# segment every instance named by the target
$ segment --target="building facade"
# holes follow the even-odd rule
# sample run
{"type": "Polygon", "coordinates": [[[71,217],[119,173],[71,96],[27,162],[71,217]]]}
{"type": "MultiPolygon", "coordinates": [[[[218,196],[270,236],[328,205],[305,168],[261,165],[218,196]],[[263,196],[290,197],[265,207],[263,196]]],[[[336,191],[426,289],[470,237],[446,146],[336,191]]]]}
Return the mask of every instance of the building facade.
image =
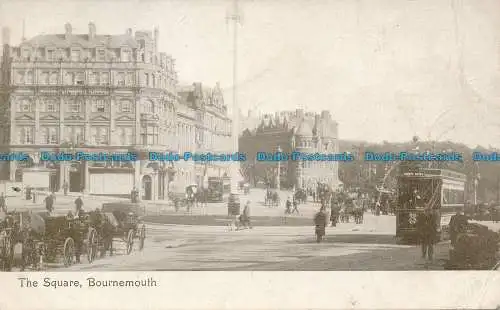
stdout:
{"type": "Polygon", "coordinates": [[[328,111],[324,111],[317,115],[298,108],[296,111],[288,111],[278,112],[273,115],[263,115],[258,128],[246,128],[239,139],[240,152],[247,153],[248,161],[243,164],[246,177],[253,183],[261,182],[268,183],[272,186],[277,186],[277,176],[279,175],[281,188],[314,188],[318,182],[327,184],[335,187],[339,185],[338,170],[338,162],[304,161],[295,161],[267,162],[257,161],[256,152],[267,152],[274,153],[280,151],[286,153],[296,152],[313,153],[338,153],[338,125],[332,118],[328,111]]]}
{"type": "MultiPolygon", "coordinates": [[[[224,101],[224,96],[219,84],[212,88],[203,87],[202,83],[194,83],[191,85],[179,87],[178,91],[179,99],[179,119],[182,116],[190,120],[190,125],[188,131],[190,135],[191,142],[179,150],[201,153],[229,154],[234,152],[233,143],[231,137],[232,122],[228,115],[227,107],[224,101]]],[[[190,173],[190,181],[195,184],[202,186],[208,177],[221,177],[230,175],[229,170],[230,162],[185,162],[191,166],[187,168],[190,173]]]]}
{"type": "Polygon", "coordinates": [[[1,122],[0,137],[2,152],[24,152],[30,155],[29,160],[21,162],[11,161],[2,166],[3,179],[17,180],[35,187],[48,187],[53,190],[60,190],[65,182],[71,191],[84,191],[92,194],[111,195],[126,195],[135,187],[140,190],[144,199],[164,199],[167,195],[169,178],[176,169],[175,165],[148,161],[148,151],[177,152],[179,147],[188,145],[194,141],[194,132],[188,131],[188,115],[177,119],[177,113],[184,113],[179,108],[177,92],[177,74],[175,70],[175,61],[171,56],[158,51],[159,30],[134,32],[130,28],[120,35],[103,35],[98,33],[94,24],[90,22],[87,34],[73,34],[71,24],[66,24],[64,34],[40,35],[22,42],[17,46],[10,46],[9,29],[3,29],[3,50],[0,93],[1,122]],[[141,160],[128,162],[121,161],[40,161],[40,152],[76,152],[137,153],[141,160]]]}

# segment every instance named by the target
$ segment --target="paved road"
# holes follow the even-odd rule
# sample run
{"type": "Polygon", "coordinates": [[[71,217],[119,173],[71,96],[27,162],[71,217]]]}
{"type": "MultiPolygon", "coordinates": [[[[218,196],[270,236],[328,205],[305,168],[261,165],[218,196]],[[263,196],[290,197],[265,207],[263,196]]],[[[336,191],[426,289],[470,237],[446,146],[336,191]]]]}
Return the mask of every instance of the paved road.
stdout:
{"type": "Polygon", "coordinates": [[[319,244],[315,243],[312,227],[256,227],[250,230],[230,231],[225,227],[217,226],[193,226],[148,224],[147,240],[144,251],[135,251],[128,256],[123,254],[98,260],[91,265],[85,263],[62,269],[67,271],[104,270],[114,271],[151,270],[405,270],[442,269],[441,259],[447,256],[448,244],[440,244],[437,248],[437,261],[427,267],[419,258],[419,249],[415,246],[396,245],[393,235],[393,230],[385,225],[385,221],[378,221],[379,217],[369,217],[364,225],[346,224],[328,228],[325,242],[319,244]]]}

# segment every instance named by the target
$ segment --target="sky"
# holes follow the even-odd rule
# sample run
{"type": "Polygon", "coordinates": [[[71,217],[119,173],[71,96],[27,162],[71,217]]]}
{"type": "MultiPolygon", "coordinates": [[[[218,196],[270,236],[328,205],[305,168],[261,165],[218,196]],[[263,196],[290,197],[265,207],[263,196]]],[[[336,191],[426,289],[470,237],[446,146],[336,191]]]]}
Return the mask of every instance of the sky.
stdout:
{"type": "MultiPolygon", "coordinates": [[[[302,108],[315,112],[330,110],[333,117],[339,124],[339,138],[374,142],[389,141],[409,141],[415,134],[423,140],[449,140],[473,146],[479,145],[500,147],[500,64],[500,0],[263,0],[259,1],[239,0],[241,22],[237,30],[237,101],[241,111],[252,109],[265,112],[302,108]]],[[[156,25],[160,31],[160,50],[175,57],[180,81],[186,85],[198,80],[209,87],[219,81],[224,90],[226,102],[231,110],[233,97],[233,28],[225,19],[232,13],[233,1],[203,0],[154,1],[104,0],[45,1],[0,0],[0,26],[11,27],[11,43],[18,44],[22,36],[24,19],[26,38],[42,33],[64,33],[64,23],[71,22],[74,33],[87,33],[90,20],[96,24],[98,34],[123,34],[128,27],[137,30],[152,30],[156,25]]]]}

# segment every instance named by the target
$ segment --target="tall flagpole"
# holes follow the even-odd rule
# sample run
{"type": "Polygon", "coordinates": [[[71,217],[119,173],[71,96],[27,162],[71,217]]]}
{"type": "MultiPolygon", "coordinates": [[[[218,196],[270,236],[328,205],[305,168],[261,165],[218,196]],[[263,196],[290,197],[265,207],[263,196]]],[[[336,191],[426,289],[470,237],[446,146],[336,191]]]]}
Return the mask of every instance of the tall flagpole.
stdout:
{"type": "MultiPolygon", "coordinates": [[[[239,119],[240,117],[239,112],[239,108],[237,100],[237,60],[238,52],[237,48],[238,26],[240,19],[238,7],[238,0],[233,0],[233,11],[229,18],[232,22],[233,26],[233,82],[232,123],[232,144],[234,152],[238,152],[239,148],[239,119]]],[[[239,162],[235,161],[231,163],[231,194],[236,195],[238,194],[238,187],[239,173],[239,162]]]]}

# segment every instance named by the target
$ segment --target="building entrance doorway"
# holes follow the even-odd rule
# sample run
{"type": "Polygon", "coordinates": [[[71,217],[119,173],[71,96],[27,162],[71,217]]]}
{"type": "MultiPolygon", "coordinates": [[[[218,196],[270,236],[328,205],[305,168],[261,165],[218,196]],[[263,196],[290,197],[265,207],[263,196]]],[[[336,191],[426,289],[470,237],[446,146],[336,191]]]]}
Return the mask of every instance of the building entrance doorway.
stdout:
{"type": "Polygon", "coordinates": [[[147,175],[143,177],[142,182],[142,189],[143,195],[142,199],[145,200],[151,200],[152,198],[152,180],[150,176],[147,175]]]}
{"type": "Polygon", "coordinates": [[[70,171],[69,174],[69,191],[72,192],[81,192],[82,190],[82,183],[81,181],[82,177],[80,171],[70,171]]]}

